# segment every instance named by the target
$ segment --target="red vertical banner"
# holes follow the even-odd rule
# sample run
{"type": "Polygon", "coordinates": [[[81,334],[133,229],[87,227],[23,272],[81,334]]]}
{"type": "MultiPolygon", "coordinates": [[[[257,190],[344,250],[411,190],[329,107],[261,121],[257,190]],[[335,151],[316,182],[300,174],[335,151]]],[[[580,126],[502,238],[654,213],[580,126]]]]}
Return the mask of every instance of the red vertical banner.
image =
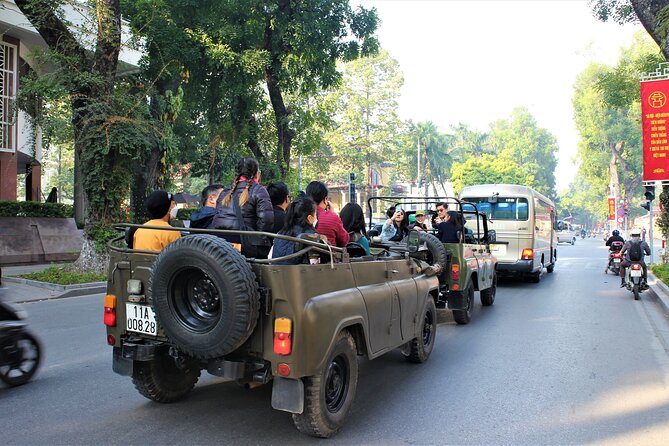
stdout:
{"type": "Polygon", "coordinates": [[[669,79],[641,82],[641,100],[643,144],[643,181],[658,181],[669,180],[669,139],[668,135],[669,113],[669,79]]]}
{"type": "Polygon", "coordinates": [[[613,221],[615,219],[616,205],[616,201],[614,197],[609,197],[608,200],[608,206],[609,220],[613,221]]]}

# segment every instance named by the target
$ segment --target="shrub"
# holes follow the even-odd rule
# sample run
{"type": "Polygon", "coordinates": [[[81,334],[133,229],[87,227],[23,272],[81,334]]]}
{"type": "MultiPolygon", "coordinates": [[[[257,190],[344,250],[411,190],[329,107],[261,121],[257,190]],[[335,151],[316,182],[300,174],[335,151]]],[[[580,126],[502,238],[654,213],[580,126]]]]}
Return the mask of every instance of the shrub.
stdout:
{"type": "Polygon", "coordinates": [[[654,274],[668,286],[669,286],[669,263],[664,263],[660,264],[655,264],[651,266],[651,269],[654,274]]]}
{"type": "Polygon", "coordinates": [[[72,218],[74,214],[73,206],[64,204],[54,203],[44,203],[29,201],[24,202],[12,201],[0,201],[0,217],[40,217],[63,218],[72,218]]]}
{"type": "Polygon", "coordinates": [[[42,271],[19,276],[26,279],[63,285],[95,282],[106,281],[106,274],[99,274],[91,272],[71,272],[57,266],[52,266],[42,271]]]}

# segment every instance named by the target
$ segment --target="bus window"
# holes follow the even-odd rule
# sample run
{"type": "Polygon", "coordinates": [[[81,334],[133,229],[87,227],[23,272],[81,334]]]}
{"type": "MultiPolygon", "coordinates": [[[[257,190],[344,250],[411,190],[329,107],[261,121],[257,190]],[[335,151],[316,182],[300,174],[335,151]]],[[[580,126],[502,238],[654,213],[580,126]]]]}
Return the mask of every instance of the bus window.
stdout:
{"type": "Polygon", "coordinates": [[[468,198],[464,199],[475,204],[479,211],[486,214],[489,219],[493,220],[503,220],[526,221],[529,217],[529,210],[527,198],[513,198],[497,197],[497,203],[490,203],[487,198],[468,198]]]}

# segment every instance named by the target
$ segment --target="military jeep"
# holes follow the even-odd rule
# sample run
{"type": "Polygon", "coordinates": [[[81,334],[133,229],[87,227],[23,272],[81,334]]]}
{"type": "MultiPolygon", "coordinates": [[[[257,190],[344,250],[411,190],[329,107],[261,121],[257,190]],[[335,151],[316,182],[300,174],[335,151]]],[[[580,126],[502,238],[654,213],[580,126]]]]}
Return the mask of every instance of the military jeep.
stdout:
{"type": "MultiPolygon", "coordinates": [[[[245,232],[247,237],[256,235],[287,239],[295,243],[295,255],[270,260],[246,258],[221,236],[240,231],[185,229],[182,237],[169,245],[161,253],[133,250],[122,244],[123,235],[110,242],[111,255],[104,309],[108,345],[113,347],[113,371],[130,377],[139,393],[162,404],[180,400],[192,390],[203,370],[225,380],[253,386],[272,383],[272,408],[292,413],[295,426],[302,432],[316,437],[330,437],[340,429],[354,401],[358,379],[358,355],[373,359],[398,347],[409,362],[422,363],[428,359],[434,345],[437,326],[436,301],[439,294],[438,267],[423,260],[416,235],[391,250],[379,250],[372,256],[353,256],[348,249],[332,247],[320,241],[259,232],[245,232]],[[288,258],[301,258],[306,262],[295,265],[279,265],[288,258]]],[[[122,225],[119,229],[139,227],[135,225],[122,225]]],[[[171,230],[175,228],[148,227],[152,229],[171,230]]]]}
{"type": "MultiPolygon", "coordinates": [[[[479,291],[482,306],[493,306],[496,294],[497,280],[496,265],[497,261],[491,251],[491,244],[496,243],[496,233],[488,228],[487,215],[479,212],[475,204],[467,202],[451,197],[416,197],[374,196],[367,200],[370,230],[372,226],[372,216],[391,207],[401,207],[407,216],[414,214],[416,210],[423,210],[428,217],[436,217],[436,203],[446,203],[449,209],[458,212],[462,229],[458,235],[459,241],[455,243],[442,243],[433,235],[437,233],[436,228],[431,228],[426,232],[420,232],[421,240],[427,245],[427,249],[421,250],[418,256],[427,262],[443,265],[443,269],[439,275],[440,287],[439,297],[436,302],[437,308],[446,308],[450,309],[457,324],[468,324],[471,320],[475,301],[474,292],[479,291]]],[[[394,242],[381,242],[378,238],[372,237],[371,247],[376,248],[390,249],[394,242]]]]}

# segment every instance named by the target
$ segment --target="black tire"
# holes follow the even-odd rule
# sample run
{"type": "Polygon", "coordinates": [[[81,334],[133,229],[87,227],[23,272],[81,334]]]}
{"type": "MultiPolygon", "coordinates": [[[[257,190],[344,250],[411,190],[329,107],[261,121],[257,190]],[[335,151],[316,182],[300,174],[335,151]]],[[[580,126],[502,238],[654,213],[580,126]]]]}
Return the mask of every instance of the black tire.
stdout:
{"type": "Polygon", "coordinates": [[[541,280],[542,269],[540,269],[540,270],[534,273],[532,273],[526,277],[526,280],[531,283],[539,283],[541,280]]]}
{"type": "Polygon", "coordinates": [[[471,320],[473,310],[474,306],[474,288],[473,283],[470,283],[466,290],[464,292],[465,297],[467,300],[467,308],[463,310],[454,310],[452,311],[455,322],[460,325],[464,325],[468,324],[471,320]]]}
{"type": "Polygon", "coordinates": [[[294,424],[300,432],[316,437],[327,438],[335,434],[342,426],[348,414],[354,400],[358,381],[358,369],[356,344],[347,330],[340,332],[320,374],[316,376],[304,378],[305,399],[303,414],[293,414],[294,424]]]}
{"type": "Polygon", "coordinates": [[[445,272],[447,265],[447,251],[440,239],[432,234],[424,232],[419,232],[421,242],[425,243],[430,254],[427,262],[432,265],[440,265],[445,272]]]}
{"type": "Polygon", "coordinates": [[[186,357],[174,358],[165,351],[155,354],[154,360],[146,361],[134,361],[132,382],[141,395],[156,402],[167,403],[177,401],[185,397],[193,388],[200,376],[200,368],[197,362],[191,358],[186,357]]]}
{"type": "Polygon", "coordinates": [[[435,303],[430,295],[426,302],[425,309],[423,313],[423,323],[421,329],[421,336],[413,339],[410,343],[409,348],[409,352],[404,356],[408,361],[414,363],[422,363],[428,360],[434,346],[437,327],[437,316],[435,303]]]}
{"type": "Polygon", "coordinates": [[[151,272],[150,289],[157,320],[172,343],[185,353],[196,358],[211,358],[223,356],[235,350],[247,340],[255,327],[258,319],[259,305],[258,287],[254,273],[244,257],[229,243],[213,235],[191,235],[179,239],[169,245],[158,255],[151,272]]]}
{"type": "Polygon", "coordinates": [[[572,239],[571,241],[571,245],[574,245],[575,243],[575,239],[572,239]]]}
{"type": "Polygon", "coordinates": [[[548,273],[553,273],[555,268],[555,262],[552,263],[546,267],[547,274],[548,273]]]}
{"type": "Polygon", "coordinates": [[[639,300],[640,298],[639,284],[634,283],[632,290],[634,296],[634,300],[639,300]]]}
{"type": "Polygon", "coordinates": [[[482,306],[489,306],[493,305],[495,299],[496,293],[497,281],[497,277],[496,272],[493,277],[492,287],[480,291],[480,298],[482,306]]]}
{"type": "Polygon", "coordinates": [[[12,387],[22,385],[28,382],[33,376],[39,367],[41,360],[41,346],[36,337],[29,332],[24,331],[13,336],[7,338],[0,341],[0,379],[7,385],[12,387]]]}

